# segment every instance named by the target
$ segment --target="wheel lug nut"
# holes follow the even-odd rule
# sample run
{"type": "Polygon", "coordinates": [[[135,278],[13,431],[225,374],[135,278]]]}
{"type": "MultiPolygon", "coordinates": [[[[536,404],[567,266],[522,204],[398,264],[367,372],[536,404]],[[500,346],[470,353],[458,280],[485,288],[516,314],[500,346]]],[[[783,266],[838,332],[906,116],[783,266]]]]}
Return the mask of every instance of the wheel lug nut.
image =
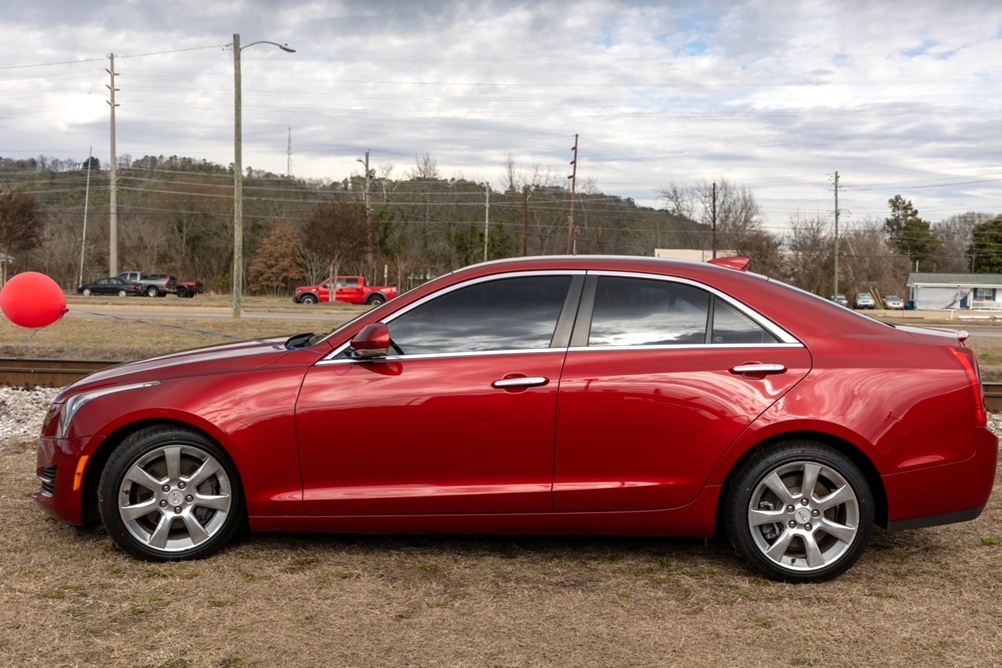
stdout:
{"type": "Polygon", "coordinates": [[[166,500],[161,500],[159,504],[162,508],[167,506],[168,504],[166,500]]]}
{"type": "Polygon", "coordinates": [[[161,489],[165,492],[169,492],[170,490],[170,486],[168,485],[164,485],[161,489]]]}
{"type": "Polygon", "coordinates": [[[193,496],[191,495],[187,495],[185,498],[186,502],[190,502],[189,503],[193,501],[193,496]]]}
{"type": "Polygon", "coordinates": [[[182,512],[182,508],[180,507],[175,507],[174,510],[175,514],[179,514],[182,512]]]}
{"type": "Polygon", "coordinates": [[[809,523],[805,525],[805,530],[810,531],[812,530],[812,525],[809,523]]]}
{"type": "Polygon", "coordinates": [[[812,511],[812,516],[817,517],[820,515],[820,511],[816,509],[812,511]]]}
{"type": "Polygon", "coordinates": [[[789,526],[791,529],[796,528],[796,523],[793,519],[789,522],[789,526]]]}
{"type": "Polygon", "coordinates": [[[795,508],[792,504],[787,507],[787,512],[791,512],[790,513],[794,512],[795,508]]]}
{"type": "Polygon", "coordinates": [[[181,489],[185,489],[186,485],[183,481],[178,484],[178,488],[181,489]]]}
{"type": "Polygon", "coordinates": [[[801,505],[806,506],[807,506],[809,502],[806,498],[801,500],[801,505]]]}

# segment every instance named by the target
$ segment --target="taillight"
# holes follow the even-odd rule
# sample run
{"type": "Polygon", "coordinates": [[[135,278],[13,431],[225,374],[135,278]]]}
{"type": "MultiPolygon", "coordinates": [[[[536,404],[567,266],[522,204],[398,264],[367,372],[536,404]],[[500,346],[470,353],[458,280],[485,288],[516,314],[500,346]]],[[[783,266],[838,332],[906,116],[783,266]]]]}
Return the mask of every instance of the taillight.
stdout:
{"type": "Polygon", "coordinates": [[[987,424],[986,408],[979,376],[979,370],[974,351],[969,348],[963,347],[951,347],[949,350],[955,357],[965,371],[967,375],[975,397],[975,415],[978,426],[984,426],[987,424]]]}

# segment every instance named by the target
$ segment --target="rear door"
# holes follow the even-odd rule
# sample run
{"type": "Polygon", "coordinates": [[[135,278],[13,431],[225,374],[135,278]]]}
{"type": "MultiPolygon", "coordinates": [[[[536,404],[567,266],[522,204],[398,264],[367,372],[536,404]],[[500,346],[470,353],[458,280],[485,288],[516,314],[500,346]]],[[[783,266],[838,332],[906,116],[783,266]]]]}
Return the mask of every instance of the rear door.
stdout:
{"type": "Polygon", "coordinates": [[[588,276],[582,306],[563,371],[558,402],[555,455],[554,504],[557,511],[662,509],[682,505],[694,499],[724,450],[748,424],[807,374],[810,368],[810,353],[792,336],[722,294],[688,281],[612,273],[588,276]]]}

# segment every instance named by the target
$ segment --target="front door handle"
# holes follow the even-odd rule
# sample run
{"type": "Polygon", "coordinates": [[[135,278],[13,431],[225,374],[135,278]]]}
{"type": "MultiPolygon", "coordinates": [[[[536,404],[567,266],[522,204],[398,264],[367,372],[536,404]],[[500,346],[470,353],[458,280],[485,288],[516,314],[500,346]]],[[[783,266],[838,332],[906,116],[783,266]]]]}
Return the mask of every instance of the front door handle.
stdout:
{"type": "Polygon", "coordinates": [[[730,369],[730,372],[734,374],[777,374],[786,372],[786,365],[778,364],[749,363],[736,366],[730,369]]]}
{"type": "Polygon", "coordinates": [[[539,386],[543,386],[549,383],[549,378],[539,376],[533,377],[520,376],[518,377],[510,377],[497,380],[492,383],[492,387],[496,389],[514,389],[539,386]]]}

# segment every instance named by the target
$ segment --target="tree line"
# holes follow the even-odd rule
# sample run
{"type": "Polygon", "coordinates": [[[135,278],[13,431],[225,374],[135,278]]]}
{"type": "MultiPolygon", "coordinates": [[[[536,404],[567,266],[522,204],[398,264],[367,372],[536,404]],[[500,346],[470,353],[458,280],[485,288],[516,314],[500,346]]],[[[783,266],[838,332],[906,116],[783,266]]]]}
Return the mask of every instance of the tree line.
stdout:
{"type": "MultiPolygon", "coordinates": [[[[536,165],[518,166],[510,156],[500,167],[501,187],[441,175],[434,159],[427,153],[399,177],[392,163],[339,180],[290,178],[248,168],[244,182],[244,232],[247,290],[256,294],[287,295],[299,284],[317,282],[335,273],[362,274],[375,281],[386,279],[405,289],[452,269],[486,259],[560,253],[653,255],[655,248],[721,250],[751,257],[751,269],[827,297],[835,289],[835,240],[831,213],[795,214],[788,222],[789,231],[780,237],[768,231],[752,191],[727,181],[668,184],[658,192],[663,208],[637,206],[632,200],[602,193],[593,182],[583,178],[572,195],[565,176],[536,165]]],[[[203,281],[209,291],[228,292],[231,288],[233,203],[232,167],[180,156],[122,156],[117,169],[117,223],[119,269],[168,272],[203,281]]],[[[107,273],[109,262],[109,177],[94,157],[81,164],[42,156],[26,160],[0,159],[0,280],[17,271],[34,270],[48,274],[67,290],[107,273]]],[[[877,290],[903,295],[909,271],[1002,272],[1002,216],[970,211],[933,224],[921,218],[911,202],[896,194],[888,200],[889,214],[884,220],[867,220],[839,233],[839,288],[841,292],[877,290]]]]}

